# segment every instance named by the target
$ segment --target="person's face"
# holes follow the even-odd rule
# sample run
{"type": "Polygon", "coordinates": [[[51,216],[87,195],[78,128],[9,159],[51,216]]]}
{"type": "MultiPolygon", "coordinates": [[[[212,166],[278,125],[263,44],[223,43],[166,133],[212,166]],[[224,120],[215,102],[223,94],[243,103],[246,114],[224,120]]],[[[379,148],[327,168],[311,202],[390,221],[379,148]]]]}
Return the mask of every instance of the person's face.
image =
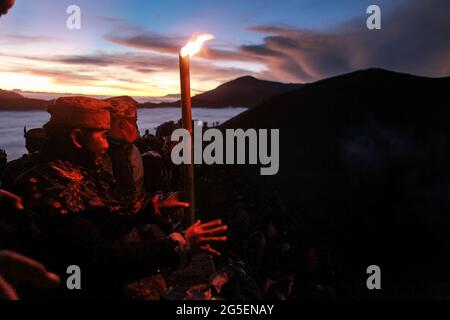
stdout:
{"type": "Polygon", "coordinates": [[[125,118],[122,124],[124,132],[125,140],[128,143],[134,143],[139,137],[139,132],[137,124],[137,118],[125,118]]]}
{"type": "Polygon", "coordinates": [[[26,143],[25,146],[28,152],[31,153],[38,151],[39,151],[40,147],[36,140],[30,139],[26,139],[26,143]]]}
{"type": "Polygon", "coordinates": [[[102,157],[107,151],[109,147],[108,142],[106,138],[107,130],[98,130],[92,131],[87,133],[83,135],[83,146],[89,154],[92,162],[97,165],[100,164],[102,157]]]}
{"type": "Polygon", "coordinates": [[[120,118],[118,119],[114,119],[111,128],[110,132],[108,134],[112,137],[123,141],[127,143],[135,143],[139,136],[139,131],[137,125],[137,118],[120,118]]]}

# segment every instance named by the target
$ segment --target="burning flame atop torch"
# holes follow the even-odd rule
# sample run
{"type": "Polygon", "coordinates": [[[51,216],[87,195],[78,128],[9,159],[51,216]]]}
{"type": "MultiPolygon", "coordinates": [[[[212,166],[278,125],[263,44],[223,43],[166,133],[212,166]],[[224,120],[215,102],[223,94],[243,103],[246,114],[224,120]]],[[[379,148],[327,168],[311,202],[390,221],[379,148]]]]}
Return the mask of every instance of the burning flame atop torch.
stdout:
{"type": "Polygon", "coordinates": [[[186,196],[185,200],[191,205],[186,210],[184,217],[184,226],[188,227],[194,223],[195,219],[195,204],[194,181],[193,147],[192,112],[191,103],[190,80],[190,57],[192,57],[200,51],[204,43],[209,40],[214,39],[214,36],[210,34],[202,34],[190,41],[181,49],[179,57],[180,73],[181,100],[183,128],[190,132],[191,137],[190,142],[190,164],[184,164],[184,181],[186,196]]]}
{"type": "Polygon", "coordinates": [[[181,50],[180,53],[181,57],[188,57],[186,56],[192,57],[200,51],[203,45],[206,41],[214,39],[214,36],[210,34],[201,34],[194,40],[189,41],[181,50]]]}

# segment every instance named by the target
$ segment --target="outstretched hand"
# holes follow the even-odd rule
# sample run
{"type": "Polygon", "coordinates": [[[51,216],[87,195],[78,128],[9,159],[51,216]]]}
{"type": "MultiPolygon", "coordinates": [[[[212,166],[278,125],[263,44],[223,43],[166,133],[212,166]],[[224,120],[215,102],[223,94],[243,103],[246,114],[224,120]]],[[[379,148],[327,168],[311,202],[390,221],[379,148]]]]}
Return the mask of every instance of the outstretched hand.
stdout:
{"type": "Polygon", "coordinates": [[[11,208],[17,210],[23,210],[24,208],[22,198],[14,194],[9,192],[2,189],[0,189],[0,203],[6,207],[11,208]]]}
{"type": "Polygon", "coordinates": [[[164,224],[172,227],[183,219],[184,213],[184,208],[189,208],[189,203],[180,201],[179,198],[180,192],[175,192],[169,194],[165,197],[161,195],[156,195],[152,200],[157,218],[164,224]]]}
{"type": "Polygon", "coordinates": [[[179,199],[179,192],[174,192],[169,194],[169,195],[165,197],[161,194],[157,194],[152,198],[152,202],[158,214],[161,210],[168,210],[172,209],[174,210],[182,208],[186,208],[189,207],[189,203],[185,202],[181,202],[179,199]]]}
{"type": "Polygon", "coordinates": [[[28,284],[36,288],[41,289],[56,288],[60,282],[60,278],[55,274],[48,271],[45,266],[38,262],[15,252],[4,250],[6,251],[0,251],[0,298],[4,298],[8,299],[17,300],[18,297],[13,287],[7,281],[12,281],[23,284],[28,284]]]}
{"type": "Polygon", "coordinates": [[[225,225],[223,225],[221,219],[217,219],[207,223],[202,224],[200,220],[197,220],[195,224],[188,228],[184,233],[185,236],[188,240],[193,250],[199,249],[206,252],[219,256],[220,256],[220,252],[211,247],[209,243],[218,243],[227,241],[227,236],[223,236],[229,228],[225,225]]]}
{"type": "Polygon", "coordinates": [[[160,209],[174,209],[185,208],[189,207],[189,203],[180,201],[179,198],[179,192],[173,192],[175,193],[171,193],[160,202],[160,209]]]}

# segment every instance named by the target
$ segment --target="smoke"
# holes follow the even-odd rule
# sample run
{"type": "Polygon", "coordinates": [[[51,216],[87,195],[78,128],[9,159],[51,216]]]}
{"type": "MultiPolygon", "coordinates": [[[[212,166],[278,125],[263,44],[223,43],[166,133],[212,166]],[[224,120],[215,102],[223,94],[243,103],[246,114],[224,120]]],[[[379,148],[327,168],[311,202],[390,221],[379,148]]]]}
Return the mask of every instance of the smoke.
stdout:
{"type": "Polygon", "coordinates": [[[12,8],[15,2],[15,0],[0,0],[0,18],[2,15],[6,15],[8,12],[8,10],[12,8]]]}

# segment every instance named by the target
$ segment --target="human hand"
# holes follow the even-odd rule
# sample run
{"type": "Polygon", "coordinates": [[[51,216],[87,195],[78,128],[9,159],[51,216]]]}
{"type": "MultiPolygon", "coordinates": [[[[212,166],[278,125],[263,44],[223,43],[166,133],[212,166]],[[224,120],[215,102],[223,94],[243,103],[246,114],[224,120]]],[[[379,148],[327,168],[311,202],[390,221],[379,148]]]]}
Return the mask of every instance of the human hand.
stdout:
{"type": "Polygon", "coordinates": [[[159,201],[159,208],[162,209],[174,209],[185,208],[189,207],[189,203],[185,202],[181,202],[179,199],[181,192],[173,192],[171,193],[170,193],[165,197],[160,196],[159,201]]]}
{"type": "Polygon", "coordinates": [[[47,271],[44,265],[32,259],[15,252],[3,250],[5,251],[0,251],[0,298],[4,298],[13,300],[17,300],[18,297],[14,289],[8,281],[12,281],[23,284],[28,284],[39,289],[44,289],[55,288],[60,284],[60,279],[58,275],[47,271]]]}
{"type": "Polygon", "coordinates": [[[17,210],[24,210],[24,208],[22,198],[14,194],[4,190],[0,189],[0,203],[6,207],[11,208],[17,210]]]}
{"type": "Polygon", "coordinates": [[[172,226],[176,224],[182,220],[184,215],[184,211],[183,209],[189,207],[189,203],[185,202],[181,202],[179,199],[180,192],[174,192],[165,197],[161,195],[156,195],[152,200],[157,218],[163,223],[167,225],[172,226]]]}
{"type": "Polygon", "coordinates": [[[193,250],[197,250],[199,249],[215,255],[220,256],[220,252],[211,247],[210,244],[212,242],[218,243],[227,241],[227,236],[224,235],[228,229],[227,225],[223,225],[221,219],[217,219],[207,223],[202,224],[200,220],[184,231],[184,235],[188,240],[193,250]]]}

